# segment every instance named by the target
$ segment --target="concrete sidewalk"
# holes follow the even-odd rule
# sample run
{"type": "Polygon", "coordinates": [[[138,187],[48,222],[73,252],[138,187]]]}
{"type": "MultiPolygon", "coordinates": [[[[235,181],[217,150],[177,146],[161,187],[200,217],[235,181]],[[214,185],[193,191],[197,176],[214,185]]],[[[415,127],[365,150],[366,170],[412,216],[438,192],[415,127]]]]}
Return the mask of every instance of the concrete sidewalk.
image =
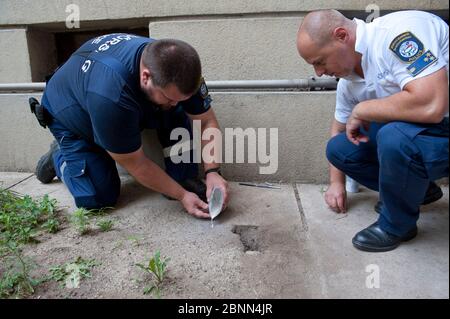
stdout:
{"type": "MultiPolygon", "coordinates": [[[[232,199],[227,210],[221,214],[212,228],[210,221],[196,219],[186,214],[178,202],[165,200],[161,195],[147,190],[127,176],[122,176],[122,197],[117,208],[108,214],[116,222],[113,231],[103,233],[95,230],[84,236],[79,236],[69,223],[64,223],[61,232],[41,238],[41,243],[27,246],[26,254],[34,259],[39,266],[35,273],[44,275],[51,266],[74,260],[78,256],[95,259],[102,264],[94,268],[92,278],[83,281],[79,289],[68,289],[51,282],[40,285],[33,298],[151,298],[142,294],[145,275],[135,264],[147,261],[157,249],[161,254],[171,258],[168,267],[168,279],[163,288],[162,298],[449,298],[449,198],[448,187],[444,187],[444,199],[423,208],[419,222],[419,235],[413,240],[388,253],[364,253],[353,248],[351,240],[355,233],[375,221],[377,217],[373,207],[377,200],[377,193],[365,189],[349,196],[350,209],[348,214],[338,215],[328,209],[323,200],[324,185],[299,184],[295,185],[283,184],[280,190],[256,188],[231,183],[232,199]],[[366,284],[377,283],[371,279],[379,273],[379,288],[368,288],[366,284]]],[[[0,173],[1,187],[37,197],[47,194],[56,199],[67,215],[75,210],[72,198],[62,183],[56,180],[51,184],[43,185],[30,173],[0,173]]]]}

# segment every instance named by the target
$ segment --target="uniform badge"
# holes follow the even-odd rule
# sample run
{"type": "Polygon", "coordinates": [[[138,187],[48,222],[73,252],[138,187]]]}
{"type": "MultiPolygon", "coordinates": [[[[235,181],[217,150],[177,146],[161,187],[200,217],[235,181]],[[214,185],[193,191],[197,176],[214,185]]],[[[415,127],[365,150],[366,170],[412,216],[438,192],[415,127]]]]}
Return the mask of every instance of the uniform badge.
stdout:
{"type": "Polygon", "coordinates": [[[408,63],[412,63],[424,53],[424,47],[422,43],[415,35],[408,31],[401,34],[396,37],[391,43],[389,47],[392,52],[402,61],[408,63]]]}
{"type": "Polygon", "coordinates": [[[206,99],[206,98],[209,94],[207,86],[203,77],[202,76],[200,83],[201,83],[200,86],[199,90],[202,98],[205,99],[206,99]]]}
{"type": "Polygon", "coordinates": [[[408,72],[414,77],[420,73],[424,70],[429,66],[436,62],[438,58],[432,54],[430,50],[428,50],[413,63],[407,67],[408,72]]]}

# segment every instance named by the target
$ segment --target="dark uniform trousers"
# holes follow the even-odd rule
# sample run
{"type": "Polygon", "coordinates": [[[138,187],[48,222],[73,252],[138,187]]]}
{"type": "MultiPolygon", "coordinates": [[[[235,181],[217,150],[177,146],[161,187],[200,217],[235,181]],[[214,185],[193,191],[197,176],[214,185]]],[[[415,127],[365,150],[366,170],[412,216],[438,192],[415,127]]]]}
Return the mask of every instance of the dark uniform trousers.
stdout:
{"type": "MultiPolygon", "coordinates": [[[[74,198],[76,206],[91,209],[96,209],[115,206],[120,193],[120,180],[115,162],[106,151],[94,143],[75,134],[64,125],[64,114],[59,113],[49,126],[50,130],[59,144],[59,149],[54,153],[53,158],[57,175],[65,184],[74,198]]],[[[170,133],[174,128],[181,127],[187,129],[192,137],[192,130],[190,120],[180,106],[174,110],[166,112],[157,112],[157,117],[152,119],[151,123],[147,123],[146,128],[152,128],[157,130],[157,134],[162,147],[165,148],[176,144],[178,140],[170,140],[170,133]]],[[[170,158],[165,158],[166,173],[177,181],[181,181],[198,175],[198,164],[192,163],[193,153],[191,149],[191,163],[173,163],[170,158]]]]}
{"type": "Polygon", "coordinates": [[[380,200],[384,203],[378,221],[382,229],[397,236],[402,236],[415,227],[419,216],[419,209],[424,197],[430,181],[449,176],[449,124],[448,117],[438,124],[419,124],[403,122],[392,122],[385,124],[372,123],[368,133],[370,140],[357,146],[351,143],[343,132],[333,138],[328,142],[326,153],[328,160],[337,168],[361,184],[380,193],[380,200]]]}

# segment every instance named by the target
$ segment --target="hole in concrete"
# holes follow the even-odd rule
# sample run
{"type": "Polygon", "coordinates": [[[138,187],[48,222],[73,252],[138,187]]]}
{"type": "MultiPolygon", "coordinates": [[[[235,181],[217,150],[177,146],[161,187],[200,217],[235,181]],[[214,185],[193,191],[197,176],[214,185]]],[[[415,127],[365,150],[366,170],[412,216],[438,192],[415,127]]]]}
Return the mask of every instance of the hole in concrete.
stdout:
{"type": "Polygon", "coordinates": [[[231,231],[236,234],[240,235],[240,240],[244,247],[244,252],[253,251],[259,251],[260,247],[259,246],[259,237],[258,226],[248,225],[234,225],[231,231]]]}

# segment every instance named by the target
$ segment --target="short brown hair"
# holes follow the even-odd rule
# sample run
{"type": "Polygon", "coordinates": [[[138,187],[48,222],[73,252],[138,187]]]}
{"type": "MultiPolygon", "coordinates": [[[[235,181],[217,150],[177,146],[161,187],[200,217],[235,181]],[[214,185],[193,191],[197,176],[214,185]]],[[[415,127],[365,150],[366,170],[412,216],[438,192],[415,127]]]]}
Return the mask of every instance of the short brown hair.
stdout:
{"type": "Polygon", "coordinates": [[[142,55],[142,63],[151,71],[153,84],[163,88],[170,84],[174,84],[182,94],[193,94],[199,88],[201,76],[201,64],[199,56],[195,49],[190,45],[184,41],[173,39],[161,39],[150,43],[146,46],[142,55]]]}

